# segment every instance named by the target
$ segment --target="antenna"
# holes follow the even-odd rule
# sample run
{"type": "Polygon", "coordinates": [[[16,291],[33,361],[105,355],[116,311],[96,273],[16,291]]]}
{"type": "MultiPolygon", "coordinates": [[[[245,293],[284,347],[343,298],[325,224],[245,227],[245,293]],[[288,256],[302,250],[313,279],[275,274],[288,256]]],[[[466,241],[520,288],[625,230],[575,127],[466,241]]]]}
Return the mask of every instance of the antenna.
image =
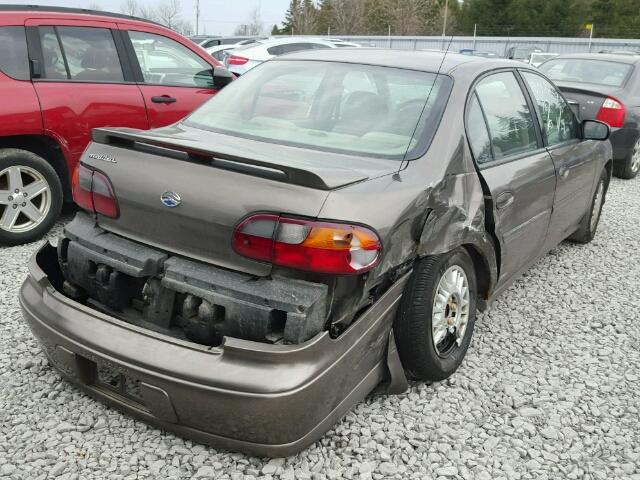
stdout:
{"type": "Polygon", "coordinates": [[[447,43],[447,48],[444,53],[433,81],[431,89],[426,99],[417,123],[415,127],[402,160],[399,168],[393,178],[399,179],[396,177],[403,168],[405,164],[407,155],[411,145],[411,142],[415,136],[425,111],[426,107],[427,106],[434,88],[435,83],[439,76],[443,65],[451,45],[454,37],[451,35],[448,45],[447,43]]]}

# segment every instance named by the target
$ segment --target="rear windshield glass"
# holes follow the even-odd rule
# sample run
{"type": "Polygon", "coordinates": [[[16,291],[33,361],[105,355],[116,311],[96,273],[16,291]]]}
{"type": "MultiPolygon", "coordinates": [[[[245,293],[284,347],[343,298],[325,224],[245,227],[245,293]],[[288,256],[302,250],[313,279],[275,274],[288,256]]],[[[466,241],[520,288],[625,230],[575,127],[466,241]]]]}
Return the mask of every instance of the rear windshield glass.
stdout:
{"type": "Polygon", "coordinates": [[[562,81],[594,84],[617,87],[623,86],[633,66],[628,64],[602,60],[580,59],[556,59],[543,63],[540,68],[551,79],[557,81],[562,81]]]}
{"type": "Polygon", "coordinates": [[[410,158],[429,143],[447,100],[451,81],[448,77],[431,73],[385,67],[328,62],[304,61],[269,61],[234,82],[186,119],[186,124],[235,136],[320,150],[394,159],[410,158]]]}

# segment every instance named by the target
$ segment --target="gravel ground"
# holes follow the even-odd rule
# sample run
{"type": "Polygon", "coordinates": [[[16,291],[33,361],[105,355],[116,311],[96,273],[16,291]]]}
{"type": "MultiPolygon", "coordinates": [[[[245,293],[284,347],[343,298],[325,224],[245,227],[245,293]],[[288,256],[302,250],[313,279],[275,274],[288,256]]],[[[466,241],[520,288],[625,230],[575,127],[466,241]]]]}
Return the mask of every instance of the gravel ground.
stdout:
{"type": "Polygon", "coordinates": [[[0,476],[15,478],[104,478],[329,479],[345,478],[478,479],[640,479],[640,348],[639,297],[640,181],[613,181],[598,234],[588,247],[564,243],[541,260],[497,301],[491,311],[478,318],[475,335],[464,364],[452,378],[436,385],[414,384],[406,395],[372,396],[357,406],[319,442],[294,458],[270,460],[218,451],[165,433],[107,408],[63,382],[48,364],[21,318],[17,298],[18,288],[27,271],[26,264],[36,245],[0,249],[0,476]]]}

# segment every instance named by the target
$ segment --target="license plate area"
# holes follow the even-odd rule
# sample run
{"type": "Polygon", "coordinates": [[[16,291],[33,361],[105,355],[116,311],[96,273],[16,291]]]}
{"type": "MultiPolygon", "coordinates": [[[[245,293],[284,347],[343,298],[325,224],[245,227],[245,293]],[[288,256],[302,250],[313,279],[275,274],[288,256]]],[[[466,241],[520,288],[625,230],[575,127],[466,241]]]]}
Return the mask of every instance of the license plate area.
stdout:
{"type": "Polygon", "coordinates": [[[93,386],[114,395],[120,397],[130,403],[134,403],[139,407],[145,409],[144,400],[142,394],[141,381],[126,374],[116,367],[107,363],[97,362],[92,362],[94,371],[93,380],[93,386]]]}

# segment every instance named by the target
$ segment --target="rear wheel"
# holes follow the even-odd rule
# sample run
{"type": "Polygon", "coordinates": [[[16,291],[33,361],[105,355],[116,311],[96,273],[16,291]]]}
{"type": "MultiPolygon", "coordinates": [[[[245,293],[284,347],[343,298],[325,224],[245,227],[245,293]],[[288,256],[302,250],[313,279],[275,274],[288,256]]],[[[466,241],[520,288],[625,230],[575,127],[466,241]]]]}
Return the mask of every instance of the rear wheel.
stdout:
{"type": "Polygon", "coordinates": [[[585,244],[591,242],[595,236],[601,216],[602,208],[604,204],[606,196],[606,192],[607,172],[603,168],[590,205],[590,209],[584,217],[579,228],[569,239],[576,242],[585,244]]]}
{"type": "Polygon", "coordinates": [[[418,261],[415,266],[410,280],[406,286],[395,322],[394,329],[398,350],[404,367],[411,376],[417,379],[432,381],[442,380],[454,373],[461,363],[469,346],[476,318],[476,279],[472,261],[465,249],[459,248],[447,254],[427,257],[418,261]]]}
{"type": "Polygon", "coordinates": [[[639,138],[633,148],[628,157],[624,161],[614,163],[614,172],[616,176],[625,179],[634,179],[640,171],[640,138],[639,138]]]}
{"type": "Polygon", "coordinates": [[[61,182],[52,166],[39,156],[27,151],[15,149],[0,150],[0,245],[17,245],[34,241],[46,234],[53,225],[58,217],[62,207],[63,199],[61,182]]]}

